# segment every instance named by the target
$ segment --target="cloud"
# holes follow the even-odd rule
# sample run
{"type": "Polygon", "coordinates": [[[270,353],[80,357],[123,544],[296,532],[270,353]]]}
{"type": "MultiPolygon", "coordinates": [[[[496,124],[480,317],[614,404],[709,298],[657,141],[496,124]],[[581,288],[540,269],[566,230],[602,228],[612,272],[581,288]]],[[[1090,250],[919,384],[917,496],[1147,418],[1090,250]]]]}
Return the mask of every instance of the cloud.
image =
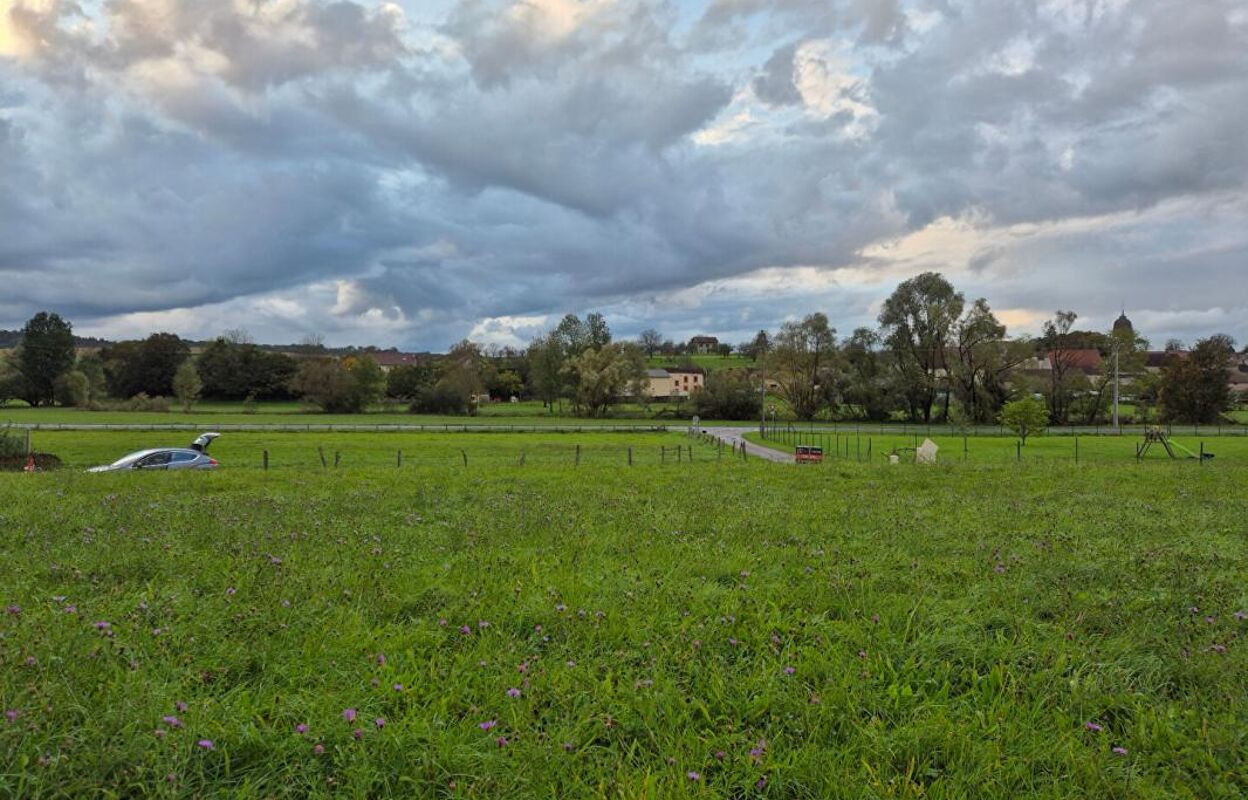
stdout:
{"type": "Polygon", "coordinates": [[[891,284],[926,268],[947,272],[968,294],[985,295],[1024,329],[1049,309],[1075,307],[1093,324],[1113,319],[1123,301],[1166,335],[1186,336],[1213,319],[1248,340],[1242,223],[1248,176],[1248,15],[1232,0],[1041,0],[972,0],[959,4],[912,0],[450,0],[406,4],[365,0],[106,0],[2,0],[0,21],[0,325],[15,326],[36,310],[54,307],[94,331],[135,331],[150,323],[204,336],[228,327],[249,327],[259,337],[290,341],[315,328],[333,341],[439,348],[470,334],[509,344],[531,333],[530,321],[602,307],[623,335],[654,325],[672,333],[741,335],[817,309],[830,312],[844,331],[867,322],[891,284]]]}

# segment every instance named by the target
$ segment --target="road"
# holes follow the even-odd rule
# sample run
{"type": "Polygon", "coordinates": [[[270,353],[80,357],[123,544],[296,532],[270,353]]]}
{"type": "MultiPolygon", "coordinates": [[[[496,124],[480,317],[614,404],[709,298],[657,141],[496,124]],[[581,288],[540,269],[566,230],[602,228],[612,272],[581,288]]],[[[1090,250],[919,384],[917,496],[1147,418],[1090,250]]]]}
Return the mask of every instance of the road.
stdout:
{"type": "Polygon", "coordinates": [[[795,457],[791,454],[778,451],[749,442],[744,437],[745,433],[754,430],[754,428],[730,427],[702,427],[701,430],[708,434],[738,448],[744,445],[747,455],[762,458],[778,463],[795,463],[795,457]]]}

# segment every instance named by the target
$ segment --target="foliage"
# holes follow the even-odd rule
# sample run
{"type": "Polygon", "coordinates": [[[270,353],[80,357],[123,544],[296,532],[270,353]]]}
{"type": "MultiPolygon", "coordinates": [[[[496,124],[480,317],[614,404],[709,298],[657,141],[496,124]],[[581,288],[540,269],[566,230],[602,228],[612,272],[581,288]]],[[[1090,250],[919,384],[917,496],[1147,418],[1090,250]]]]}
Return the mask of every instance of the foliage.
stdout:
{"type": "Polygon", "coordinates": [[[1219,334],[1198,341],[1186,357],[1173,352],[1167,359],[1161,371],[1159,395],[1161,417],[1164,422],[1215,423],[1232,405],[1232,392],[1229,386],[1230,359],[1234,352],[1234,341],[1228,336],[1219,334]]]}
{"type": "Polygon", "coordinates": [[[173,389],[184,413],[189,413],[202,391],[202,382],[195,364],[192,360],[188,359],[182,363],[175,374],[173,382],[173,389]]]}
{"type": "Polygon", "coordinates": [[[81,408],[89,406],[91,399],[91,387],[89,379],[84,372],[75,369],[62,375],[56,382],[56,401],[62,405],[81,408]]]}
{"type": "Polygon", "coordinates": [[[1005,340],[1006,328],[994,315],[985,299],[979,297],[954,325],[953,336],[956,359],[949,365],[950,391],[947,396],[956,397],[961,410],[961,418],[969,423],[987,423],[994,419],[1009,393],[1007,385],[1010,374],[1030,353],[1027,344],[1009,343],[1005,340]]]}
{"type": "Polygon", "coordinates": [[[644,330],[639,334],[638,343],[645,353],[648,358],[653,357],[659,350],[663,343],[663,336],[659,331],[653,328],[644,330]]]}
{"type": "Polygon", "coordinates": [[[749,358],[752,361],[758,361],[765,358],[770,354],[771,348],[770,336],[766,330],[760,330],[750,342],[742,343],[736,348],[738,353],[749,358]]]}
{"type": "Polygon", "coordinates": [[[251,395],[261,399],[291,397],[289,383],[298,369],[298,363],[290,355],[265,350],[247,341],[245,336],[237,334],[229,337],[219,337],[206,347],[195,362],[203,385],[202,391],[205,398],[222,399],[241,399],[251,395]]]}
{"type": "Polygon", "coordinates": [[[786,322],[776,337],[768,360],[769,372],[780,385],[782,395],[798,419],[810,420],[835,398],[830,390],[834,382],[835,330],[829,326],[826,314],[814,313],[806,317],[800,322],[786,322]]]}
{"type": "Polygon", "coordinates": [[[471,394],[460,384],[444,378],[433,385],[422,388],[411,403],[410,410],[415,413],[452,415],[469,415],[474,407],[471,394]]]}
{"type": "Polygon", "coordinates": [[[0,353],[0,405],[4,405],[8,400],[21,398],[25,395],[24,386],[24,381],[20,372],[14,364],[12,358],[4,353],[0,353]]]}
{"type": "Polygon", "coordinates": [[[56,380],[72,368],[75,358],[74,339],[71,325],[55,313],[39,312],[28,321],[22,330],[22,340],[17,357],[17,366],[22,378],[21,387],[24,399],[33,406],[52,403],[54,399],[56,380]]]}
{"type": "Polygon", "coordinates": [[[387,374],[387,384],[386,393],[388,397],[411,400],[417,397],[422,390],[432,385],[436,379],[435,370],[431,365],[416,364],[395,366],[387,374]]]}
{"type": "Polygon", "coordinates": [[[532,395],[541,400],[544,406],[551,407],[561,397],[565,381],[563,373],[564,349],[558,337],[553,333],[533,339],[526,352],[526,358],[529,364],[529,382],[532,395]]]}
{"type": "Polygon", "coordinates": [[[843,396],[844,402],[857,410],[861,417],[869,421],[882,421],[888,419],[895,405],[879,350],[880,336],[870,329],[860,327],[854,331],[842,348],[842,357],[845,367],[843,396]]]}
{"type": "Polygon", "coordinates": [[[941,274],[927,272],[901,283],[886,300],[878,318],[885,344],[891,353],[894,378],[911,418],[930,421],[937,392],[937,371],[948,368],[946,353],[954,326],[963,310],[964,298],[941,274]]]}
{"type": "Polygon", "coordinates": [[[385,375],[373,359],[367,355],[349,357],[341,360],[331,358],[309,359],[302,363],[292,382],[292,387],[308,402],[328,413],[360,413],[381,400],[385,387],[385,375]]]}
{"type": "Polygon", "coordinates": [[[578,413],[587,416],[602,416],[610,406],[626,394],[639,395],[645,391],[646,376],[644,356],[639,347],[630,343],[606,344],[599,349],[590,348],[568,362],[564,370],[576,376],[577,384],[574,398],[574,405],[578,413]]]}
{"type": "Polygon", "coordinates": [[[692,395],[693,412],[703,419],[730,420],[752,420],[760,418],[762,399],[760,386],[753,382],[743,370],[725,370],[707,374],[703,389],[692,395]]]}
{"type": "Polygon", "coordinates": [[[1048,412],[1043,403],[1028,394],[1027,396],[1006,403],[1002,408],[999,414],[999,423],[1014,432],[1025,446],[1028,436],[1043,432],[1048,422],[1048,412]]]}
{"type": "Polygon", "coordinates": [[[190,356],[189,346],[174,333],[154,333],[145,340],[122,342],[103,349],[100,353],[110,394],[115,397],[129,397],[142,393],[153,396],[169,396],[174,394],[173,380],[178,369],[190,356]]]}

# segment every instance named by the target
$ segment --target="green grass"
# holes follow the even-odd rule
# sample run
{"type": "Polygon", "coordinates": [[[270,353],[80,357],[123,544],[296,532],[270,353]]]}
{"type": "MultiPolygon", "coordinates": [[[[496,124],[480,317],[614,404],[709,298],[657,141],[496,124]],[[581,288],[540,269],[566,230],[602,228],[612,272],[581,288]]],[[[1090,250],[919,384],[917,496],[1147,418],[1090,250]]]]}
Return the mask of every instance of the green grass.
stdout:
{"type": "Polygon", "coordinates": [[[790,798],[1172,797],[1239,798],[1248,792],[1248,661],[1239,611],[1248,609],[1247,468],[1178,469],[1169,464],[904,467],[842,463],[818,470],[703,460],[649,467],[474,464],[467,468],[234,469],[202,474],[87,475],[77,472],[0,475],[0,605],[21,607],[0,617],[0,707],[17,715],[0,721],[0,797],[757,797],[790,798]]]}
{"type": "MultiPolygon", "coordinates": [[[[930,436],[939,448],[938,460],[948,462],[995,463],[1016,462],[1020,457],[1027,462],[1082,462],[1102,462],[1128,465],[1136,461],[1136,447],[1144,441],[1139,433],[1125,433],[1120,436],[1078,436],[1051,436],[1030,436],[1020,452],[1017,448],[1018,438],[1011,436],[930,436]]],[[[892,450],[912,449],[927,437],[922,434],[862,434],[777,434],[779,438],[764,441],[756,431],[744,434],[746,440],[792,454],[797,443],[823,446],[827,462],[839,458],[852,461],[884,461],[892,450]]],[[[1178,431],[1171,438],[1180,457],[1185,457],[1184,448],[1197,456],[1203,443],[1206,452],[1214,455],[1213,463],[1231,463],[1248,466],[1248,437],[1227,435],[1196,438],[1178,431]]],[[[1148,461],[1169,461],[1169,457],[1159,444],[1153,444],[1145,457],[1148,461]]],[[[913,452],[902,456],[913,461],[913,452]]]]}

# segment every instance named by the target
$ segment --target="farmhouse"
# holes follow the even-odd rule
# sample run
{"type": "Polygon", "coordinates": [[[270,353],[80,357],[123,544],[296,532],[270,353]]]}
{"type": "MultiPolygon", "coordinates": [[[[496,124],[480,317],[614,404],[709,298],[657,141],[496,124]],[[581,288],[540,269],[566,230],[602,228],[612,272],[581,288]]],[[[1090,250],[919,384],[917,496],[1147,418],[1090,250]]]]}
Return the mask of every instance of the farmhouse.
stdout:
{"type": "Polygon", "coordinates": [[[402,366],[413,366],[425,363],[429,358],[428,354],[405,353],[392,350],[376,351],[368,353],[385,373],[397,367],[402,366]]]}
{"type": "Polygon", "coordinates": [[[687,397],[693,393],[702,389],[704,385],[705,371],[699,368],[671,368],[667,369],[647,369],[648,393],[650,397],[659,399],[687,397]]]}
{"type": "Polygon", "coordinates": [[[718,351],[719,343],[717,337],[711,336],[699,335],[691,338],[688,345],[688,352],[696,354],[714,354],[718,351]]]}

